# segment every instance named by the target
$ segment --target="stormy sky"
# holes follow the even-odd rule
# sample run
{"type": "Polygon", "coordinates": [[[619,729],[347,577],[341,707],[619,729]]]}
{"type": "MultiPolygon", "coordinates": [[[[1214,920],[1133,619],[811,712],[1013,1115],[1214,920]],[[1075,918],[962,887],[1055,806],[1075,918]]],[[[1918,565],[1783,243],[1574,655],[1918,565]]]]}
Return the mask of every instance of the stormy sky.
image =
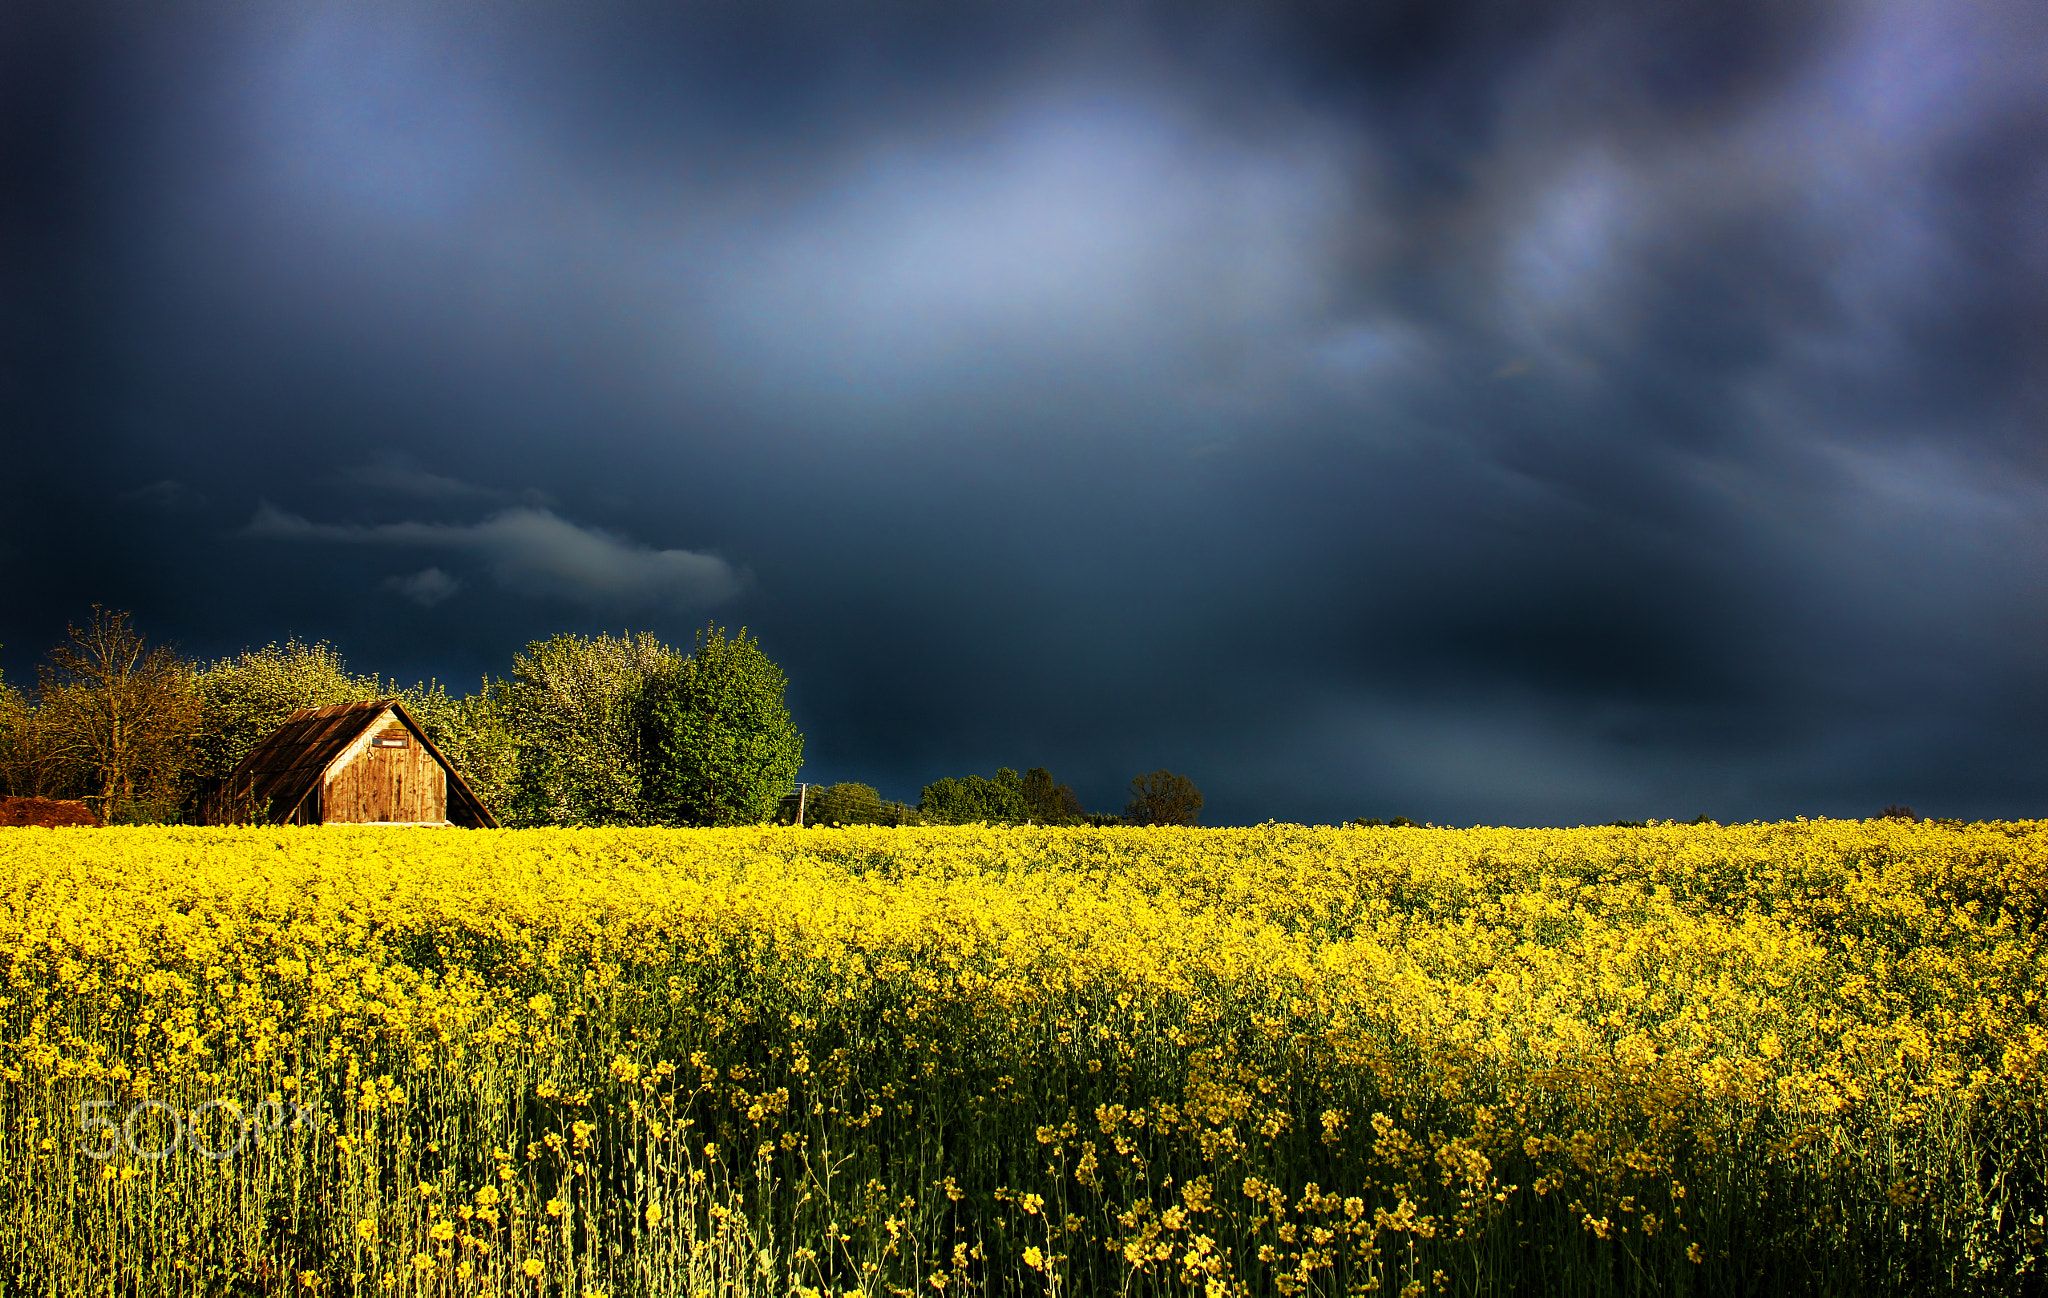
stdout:
{"type": "Polygon", "coordinates": [[[133,609],[144,630],[202,658],[288,635],[333,640],[359,668],[468,686],[543,634],[645,627],[684,644],[708,620],[751,627],[789,674],[811,780],[860,779],[906,799],[936,776],[1044,763],[1106,810],[1138,770],[1185,770],[1208,793],[1211,822],[1405,815],[1445,823],[1868,814],[1893,801],[1956,816],[2048,814],[2048,13],[2030,0],[1667,3],[824,3],[161,3],[0,5],[0,667],[15,681],[92,601],[133,609]]]}

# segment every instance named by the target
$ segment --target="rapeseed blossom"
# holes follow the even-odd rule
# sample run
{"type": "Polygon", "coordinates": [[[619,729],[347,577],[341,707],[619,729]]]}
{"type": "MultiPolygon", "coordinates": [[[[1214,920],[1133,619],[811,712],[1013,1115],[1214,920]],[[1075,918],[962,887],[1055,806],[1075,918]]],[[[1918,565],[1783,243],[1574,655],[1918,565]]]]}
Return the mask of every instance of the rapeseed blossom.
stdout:
{"type": "Polygon", "coordinates": [[[1261,828],[1238,830],[893,829],[664,831],[10,830],[0,837],[0,1214],[0,1287],[49,1292],[731,1293],[1459,1293],[1490,1288],[1757,1290],[2006,1292],[2040,1280],[2048,1167],[2048,824],[1813,823],[1545,831],[1261,828]]]}

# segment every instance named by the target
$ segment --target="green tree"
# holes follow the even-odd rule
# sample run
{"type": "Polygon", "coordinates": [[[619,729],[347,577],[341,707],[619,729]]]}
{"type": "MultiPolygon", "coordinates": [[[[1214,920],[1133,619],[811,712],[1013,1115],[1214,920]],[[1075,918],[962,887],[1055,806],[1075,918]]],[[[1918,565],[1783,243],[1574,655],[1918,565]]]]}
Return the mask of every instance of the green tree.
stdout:
{"type": "Polygon", "coordinates": [[[825,786],[816,786],[807,791],[804,801],[804,824],[809,825],[902,825],[915,820],[915,811],[899,802],[884,799],[873,786],[856,782],[843,782],[825,786]]]}
{"type": "Polygon", "coordinates": [[[1035,767],[1026,771],[1021,778],[1021,794],[1029,820],[1033,823],[1048,825],[1068,825],[1084,823],[1088,816],[1071,786],[1057,782],[1046,767],[1035,767]]]}
{"type": "Polygon", "coordinates": [[[1012,824],[1024,822],[1030,818],[1021,777],[1012,768],[1000,768],[993,779],[977,775],[943,778],[924,787],[919,800],[918,813],[928,822],[938,824],[1012,824]]]}
{"type": "Polygon", "coordinates": [[[863,824],[877,823],[882,813],[883,799],[873,786],[856,782],[843,782],[803,790],[803,822],[808,825],[863,824]]]}
{"type": "Polygon", "coordinates": [[[533,642],[515,658],[510,679],[473,713],[484,741],[499,746],[507,736],[516,750],[516,765],[509,775],[510,796],[498,809],[506,824],[631,825],[658,819],[645,794],[649,783],[642,740],[646,713],[654,694],[681,672],[685,660],[671,647],[645,632],[617,637],[564,634],[533,642]]]}
{"type": "Polygon", "coordinates": [[[943,778],[924,787],[916,811],[929,823],[962,824],[968,823],[1065,825],[1087,823],[1090,818],[1070,786],[1057,782],[1046,767],[1034,767],[1022,773],[1004,766],[991,777],[976,775],[943,778]]]}
{"type": "Polygon", "coordinates": [[[397,690],[396,695],[470,787],[504,824],[518,823],[510,816],[518,777],[519,742],[513,727],[506,684],[485,679],[476,693],[466,696],[453,696],[436,680],[397,690]]]}
{"type": "Polygon", "coordinates": [[[1135,825],[1193,825],[1198,823],[1204,800],[1199,790],[1188,777],[1164,769],[1135,777],[1131,782],[1131,798],[1124,811],[1124,822],[1135,825]]]}
{"type": "Polygon", "coordinates": [[[647,763],[646,802],[655,819],[667,824],[733,825],[765,822],[773,817],[802,763],[803,741],[786,707],[786,677],[743,628],[733,637],[711,625],[699,635],[692,653],[678,668],[650,684],[643,724],[643,740],[647,763]]]}
{"type": "Polygon", "coordinates": [[[250,751],[298,710],[386,698],[388,691],[380,677],[351,672],[339,650],[327,642],[308,643],[290,639],[214,661],[198,672],[195,683],[200,705],[200,725],[193,768],[202,783],[216,784],[224,780],[250,751]]]}

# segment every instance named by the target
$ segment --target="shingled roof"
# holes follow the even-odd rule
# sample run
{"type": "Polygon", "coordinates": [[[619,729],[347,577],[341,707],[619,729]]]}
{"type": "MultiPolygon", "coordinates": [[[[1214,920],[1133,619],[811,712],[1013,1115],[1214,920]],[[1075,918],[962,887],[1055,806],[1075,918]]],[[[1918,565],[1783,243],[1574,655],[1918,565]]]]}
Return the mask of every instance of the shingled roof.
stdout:
{"type": "Polygon", "coordinates": [[[466,782],[396,698],[361,703],[334,705],[298,711],[244,758],[227,780],[227,790],[273,822],[289,822],[323,781],[330,767],[388,712],[397,718],[446,771],[450,813],[460,804],[480,827],[496,827],[497,822],[466,782]]]}

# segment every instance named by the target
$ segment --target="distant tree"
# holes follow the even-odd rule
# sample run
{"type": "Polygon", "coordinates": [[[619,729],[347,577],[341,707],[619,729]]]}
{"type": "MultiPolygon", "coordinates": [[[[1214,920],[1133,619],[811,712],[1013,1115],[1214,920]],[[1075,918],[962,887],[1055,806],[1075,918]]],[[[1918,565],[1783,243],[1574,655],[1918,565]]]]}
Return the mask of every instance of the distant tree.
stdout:
{"type": "Polygon", "coordinates": [[[995,790],[995,798],[1004,809],[1004,820],[1008,823],[1020,823],[1030,820],[1030,810],[1026,797],[1023,778],[1014,768],[1000,767],[995,773],[991,782],[995,790]]]}
{"type": "Polygon", "coordinates": [[[843,782],[830,785],[810,787],[804,799],[804,824],[809,825],[904,825],[917,819],[914,810],[899,802],[883,798],[873,786],[855,782],[843,782]]]}
{"type": "Polygon", "coordinates": [[[446,751],[481,800],[494,812],[512,805],[519,780],[522,753],[503,682],[486,681],[478,692],[458,700],[446,751]]]}
{"type": "Polygon", "coordinates": [[[194,771],[202,784],[216,784],[226,778],[248,753],[299,710],[380,699],[390,692],[378,676],[352,673],[339,650],[327,642],[308,643],[290,638],[281,644],[275,642],[212,662],[197,672],[195,683],[200,709],[199,733],[195,745],[194,771]]]}
{"type": "Polygon", "coordinates": [[[922,791],[917,809],[922,818],[933,824],[1020,824],[1030,818],[1021,777],[1011,768],[1000,768],[993,779],[977,775],[943,778],[928,785],[922,791]]]}
{"type": "Polygon", "coordinates": [[[43,713],[25,693],[0,680],[0,795],[63,798],[76,797],[90,791],[83,768],[76,762],[67,759],[58,738],[48,728],[57,715],[43,713]]]}
{"type": "Polygon", "coordinates": [[[843,782],[806,789],[803,798],[803,822],[811,825],[858,824],[878,823],[882,812],[883,800],[874,786],[856,782],[843,782]]]}
{"type": "Polygon", "coordinates": [[[1021,776],[1020,790],[1028,818],[1032,823],[1048,825],[1068,825],[1084,823],[1088,816],[1071,786],[1057,782],[1045,767],[1033,767],[1021,776]]]}
{"type": "Polygon", "coordinates": [[[650,694],[682,669],[682,655],[650,634],[615,637],[566,634],[530,643],[514,660],[511,676],[475,714],[482,734],[501,724],[518,751],[508,800],[497,809],[506,824],[618,825],[651,823],[655,817],[646,797],[647,774],[642,731],[650,694]]]}
{"type": "Polygon", "coordinates": [[[157,819],[175,815],[189,770],[201,712],[191,667],[167,648],[150,646],[133,628],[128,614],[94,605],[86,623],[68,627],[68,642],[52,650],[39,676],[36,722],[55,761],[77,773],[102,820],[157,819]]]}
{"type": "Polygon", "coordinates": [[[1164,769],[1135,777],[1131,782],[1131,796],[1123,814],[1124,822],[1135,825],[1193,825],[1198,823],[1204,800],[1199,790],[1188,777],[1164,769]]]}
{"type": "Polygon", "coordinates": [[[399,686],[394,683],[388,694],[379,697],[395,697],[445,756],[454,757],[450,750],[457,719],[465,700],[451,693],[435,678],[409,686],[399,686]]]}
{"type": "Polygon", "coordinates": [[[42,793],[33,773],[36,763],[31,759],[34,748],[31,732],[33,709],[26,698],[0,677],[0,795],[18,795],[27,796],[42,793]]]}
{"type": "Polygon", "coordinates": [[[1910,806],[1893,804],[1885,807],[1879,814],[1878,818],[1905,821],[1916,821],[1921,819],[1910,806]]]}
{"type": "Polygon", "coordinates": [[[1396,816],[1390,819],[1368,818],[1355,819],[1346,823],[1351,827],[1369,828],[1386,827],[1394,828],[1413,827],[1415,822],[1403,816],[1396,816]]]}
{"type": "Polygon", "coordinates": [[[977,775],[944,778],[927,785],[920,796],[917,813],[930,823],[961,824],[969,823],[1066,825],[1088,823],[1090,818],[1070,786],[1059,783],[1045,767],[1033,767],[1020,775],[1014,768],[1002,767],[991,778],[977,775]]]}
{"type": "Polygon", "coordinates": [[[651,814],[662,823],[702,825],[760,824],[774,817],[802,762],[803,739],[786,709],[787,678],[743,628],[733,637],[714,625],[701,632],[691,653],[680,665],[650,681],[642,723],[642,746],[647,758],[645,802],[651,814]]]}

